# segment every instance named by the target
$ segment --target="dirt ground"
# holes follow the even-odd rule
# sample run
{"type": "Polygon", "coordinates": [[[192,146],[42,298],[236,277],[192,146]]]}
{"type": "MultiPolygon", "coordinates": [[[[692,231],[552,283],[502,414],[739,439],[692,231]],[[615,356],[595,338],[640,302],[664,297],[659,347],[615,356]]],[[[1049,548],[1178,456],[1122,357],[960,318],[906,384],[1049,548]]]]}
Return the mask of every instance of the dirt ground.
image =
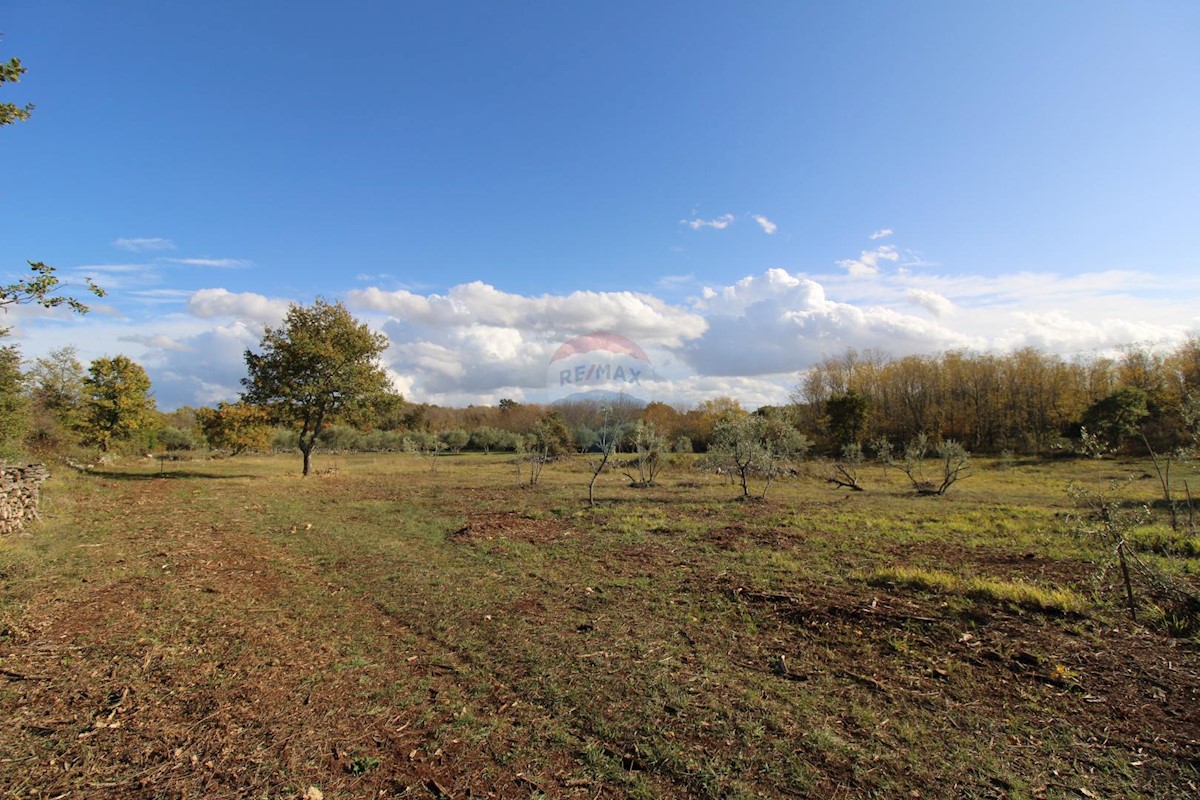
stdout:
{"type": "MultiPolygon", "coordinates": [[[[612,575],[645,578],[694,570],[705,591],[750,621],[733,635],[684,628],[677,674],[700,673],[711,648],[760,687],[820,695],[826,726],[844,740],[870,742],[888,779],[876,784],[870,763],[836,742],[819,747],[795,730],[778,731],[809,752],[813,773],[803,788],[762,768],[741,796],[664,768],[616,733],[564,720],[562,709],[516,684],[535,680],[513,662],[492,670],[415,613],[397,613],[396,604],[339,581],[339,571],[286,544],[286,535],[304,536],[303,522],[273,538],[257,533],[252,493],[237,496],[242,511],[218,520],[178,514],[165,523],[160,510],[183,503],[179,480],[137,480],[106,486],[112,501],[94,513],[120,516],[121,533],[109,541],[81,541],[67,561],[83,565],[31,590],[0,632],[0,796],[53,798],[372,797],[497,798],[538,797],[887,796],[902,785],[910,797],[994,796],[1093,797],[1116,785],[1149,797],[1200,796],[1200,656],[1195,645],[1104,617],[1054,619],[998,607],[964,608],[912,591],[854,583],[806,583],[788,592],[764,591],[731,574],[710,574],[668,534],[613,551],[612,575]],[[995,756],[1028,781],[1016,786],[1005,777],[953,774],[954,766],[920,765],[920,744],[904,733],[905,718],[918,710],[933,722],[929,732],[995,756]],[[586,752],[646,777],[638,791],[587,764],[586,752]],[[905,760],[887,760],[888,749],[916,752],[905,760]]],[[[532,580],[502,610],[536,644],[559,642],[571,671],[601,660],[582,639],[593,632],[572,617],[593,607],[532,580]]],[[[581,535],[562,519],[519,510],[481,511],[474,497],[455,501],[467,523],[445,535],[447,546],[471,549],[509,540],[546,548],[581,535]]],[[[679,748],[730,761],[755,757],[744,742],[723,740],[667,702],[661,726],[679,748]]],[[[701,541],[720,552],[803,539],[797,531],[749,523],[706,528],[701,541]]],[[[989,566],[1003,576],[1078,578],[1082,565],[1002,553],[989,566]]]]}

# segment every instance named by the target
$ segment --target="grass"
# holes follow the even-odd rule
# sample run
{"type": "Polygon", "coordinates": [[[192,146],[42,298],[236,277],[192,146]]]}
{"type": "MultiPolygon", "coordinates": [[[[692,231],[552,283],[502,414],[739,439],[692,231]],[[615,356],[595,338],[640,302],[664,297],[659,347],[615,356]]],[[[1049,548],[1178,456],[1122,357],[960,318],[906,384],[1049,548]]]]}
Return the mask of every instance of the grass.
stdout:
{"type": "MultiPolygon", "coordinates": [[[[683,797],[890,796],[1041,796],[1051,784],[1108,796],[1179,796],[1196,776],[1198,728],[1188,710],[1200,665],[1192,644],[1174,642],[1082,599],[1093,575],[1089,545],[1063,531],[1067,482],[1096,475],[1095,462],[978,467],[977,475],[940,498],[914,498],[894,471],[863,469],[864,494],[846,497],[811,477],[778,482],[768,503],[736,503],[738,488],[676,464],[653,489],[631,490],[622,476],[601,475],[595,509],[586,506],[586,472],[570,464],[548,466],[537,489],[517,487],[507,457],[466,455],[443,458],[436,473],[407,456],[337,456],[337,474],[301,480],[296,458],[256,458],[149,466],[134,461],[93,474],[61,473],[47,488],[46,523],[30,535],[0,542],[0,668],[37,679],[0,681],[0,713],[15,721],[0,733],[0,776],[0,796],[75,793],[90,796],[287,796],[288,787],[319,785],[327,796],[683,797]],[[1122,679],[1131,664],[1170,695],[1147,704],[1144,687],[1122,679]]],[[[1099,591],[1120,597],[1111,579],[1099,591]]]]}
{"type": "Polygon", "coordinates": [[[1000,580],[982,577],[962,577],[940,570],[904,567],[876,569],[866,577],[867,583],[876,586],[901,586],[929,592],[958,595],[981,601],[1007,604],[1021,609],[1060,614],[1083,614],[1088,608],[1088,602],[1081,596],[1070,589],[1041,587],[1024,581],[1000,580]]]}

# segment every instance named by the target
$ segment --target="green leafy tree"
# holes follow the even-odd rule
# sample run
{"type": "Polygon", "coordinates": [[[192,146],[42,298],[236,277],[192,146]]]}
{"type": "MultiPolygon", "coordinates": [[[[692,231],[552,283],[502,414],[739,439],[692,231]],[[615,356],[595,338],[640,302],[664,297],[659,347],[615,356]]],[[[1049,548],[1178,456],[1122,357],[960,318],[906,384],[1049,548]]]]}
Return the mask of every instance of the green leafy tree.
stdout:
{"type": "Polygon", "coordinates": [[[92,362],[84,382],[85,399],[83,429],[86,441],[98,446],[101,451],[108,452],[115,441],[128,441],[137,434],[151,430],[156,425],[155,402],[150,395],[151,383],[144,369],[126,356],[121,355],[111,359],[101,358],[92,362]]]}
{"type": "Polygon", "coordinates": [[[1085,413],[1083,421],[1087,428],[1096,432],[1104,437],[1109,447],[1115,450],[1119,448],[1125,439],[1138,433],[1140,424],[1149,414],[1147,393],[1138,387],[1124,386],[1092,404],[1085,413]]]}
{"type": "Polygon", "coordinates": [[[470,445],[481,450],[486,454],[493,448],[500,447],[505,436],[506,432],[496,428],[486,426],[477,429],[471,434],[470,441],[470,445]]]}
{"type": "Polygon", "coordinates": [[[26,384],[32,407],[32,424],[28,439],[30,448],[40,451],[50,451],[75,441],[82,419],[84,396],[84,369],[77,357],[77,350],[72,345],[50,351],[46,356],[37,359],[26,374],[26,384]]]}
{"type": "Polygon", "coordinates": [[[297,445],[303,456],[303,474],[307,476],[311,468],[311,454],[324,425],[351,418],[387,390],[389,381],[378,361],[387,344],[386,338],[355,319],[340,302],[331,303],[318,297],[312,306],[291,305],[281,328],[266,329],[258,353],[244,352],[249,374],[244,380],[243,402],[266,408],[273,423],[292,426],[297,432],[297,445]]]}
{"type": "Polygon", "coordinates": [[[0,458],[7,459],[14,458],[20,454],[22,441],[29,424],[29,403],[24,391],[24,379],[20,369],[21,359],[18,348],[12,346],[0,347],[0,458]]]}
{"type": "Polygon", "coordinates": [[[868,423],[870,403],[868,398],[851,390],[845,393],[833,396],[824,404],[828,430],[834,444],[839,451],[847,445],[860,443],[868,423]]]}
{"type": "Polygon", "coordinates": [[[550,458],[562,456],[573,451],[573,436],[560,412],[552,411],[542,415],[534,426],[533,433],[535,440],[536,448],[550,458]]]}
{"type": "Polygon", "coordinates": [[[470,437],[469,433],[465,430],[461,429],[451,429],[441,433],[440,438],[449,450],[454,453],[459,453],[469,443],[470,437]]]}
{"type": "MultiPolygon", "coordinates": [[[[9,305],[24,304],[36,304],[48,308],[53,308],[64,304],[77,313],[86,313],[89,309],[83,302],[73,297],[56,293],[67,286],[56,276],[54,267],[41,262],[27,261],[33,275],[0,287],[0,308],[7,309],[9,305]]],[[[34,108],[33,104],[19,105],[9,102],[0,103],[0,127],[28,119],[34,108]]],[[[12,58],[5,62],[0,62],[0,86],[9,83],[17,83],[26,71],[18,58],[12,58]]],[[[88,291],[101,298],[105,295],[104,290],[94,284],[90,277],[85,279],[88,291]]]]}
{"type": "MultiPolygon", "coordinates": [[[[83,314],[89,312],[89,307],[79,299],[69,295],[57,294],[69,285],[57,278],[55,267],[40,262],[28,261],[32,275],[6,285],[0,286],[0,308],[6,309],[12,305],[34,304],[47,308],[55,308],[64,304],[75,313],[83,314]]],[[[85,280],[87,290],[98,297],[104,297],[107,293],[88,276],[85,280]]]]}
{"type": "MultiPolygon", "coordinates": [[[[34,108],[33,103],[22,106],[10,102],[0,103],[0,127],[20,121],[24,121],[29,118],[34,108]]],[[[22,65],[20,59],[14,57],[6,62],[0,62],[0,85],[7,83],[17,83],[27,70],[22,65]]]]}
{"type": "Polygon", "coordinates": [[[270,448],[273,432],[267,412],[264,408],[243,403],[219,403],[216,409],[202,408],[196,412],[197,422],[209,447],[217,451],[228,451],[232,457],[247,451],[266,451],[270,448]]]}

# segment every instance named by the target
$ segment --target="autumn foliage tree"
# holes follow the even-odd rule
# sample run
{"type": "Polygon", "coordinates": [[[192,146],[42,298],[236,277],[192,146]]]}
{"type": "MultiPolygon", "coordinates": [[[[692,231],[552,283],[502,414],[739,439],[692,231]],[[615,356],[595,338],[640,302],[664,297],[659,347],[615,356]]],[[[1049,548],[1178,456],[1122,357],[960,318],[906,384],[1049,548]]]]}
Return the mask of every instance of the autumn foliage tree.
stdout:
{"type": "Polygon", "coordinates": [[[234,456],[247,451],[263,451],[269,448],[273,434],[266,409],[242,403],[220,403],[215,409],[203,408],[196,412],[197,423],[209,447],[214,450],[225,451],[234,456]]]}
{"type": "Polygon", "coordinates": [[[135,435],[150,430],[156,425],[155,402],[150,395],[151,383],[143,367],[122,354],[114,358],[101,358],[93,361],[83,382],[85,398],[83,427],[85,440],[107,453],[115,442],[131,440],[135,435]]]}
{"type": "Polygon", "coordinates": [[[386,338],[355,319],[340,302],[330,303],[318,297],[312,306],[291,305],[281,328],[266,328],[258,353],[247,350],[245,356],[249,375],[243,379],[245,403],[266,407],[272,422],[297,428],[297,445],[303,456],[303,474],[308,475],[311,468],[311,455],[320,433],[327,424],[350,418],[370,404],[373,398],[387,391],[389,381],[378,361],[387,344],[386,338]]]}

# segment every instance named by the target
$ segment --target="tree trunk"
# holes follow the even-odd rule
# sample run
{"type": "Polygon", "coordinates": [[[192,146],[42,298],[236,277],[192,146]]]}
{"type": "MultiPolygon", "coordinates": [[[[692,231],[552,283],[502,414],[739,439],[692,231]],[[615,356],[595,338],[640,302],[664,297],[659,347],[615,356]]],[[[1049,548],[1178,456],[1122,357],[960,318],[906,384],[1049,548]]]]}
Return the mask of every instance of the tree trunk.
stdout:
{"type": "Polygon", "coordinates": [[[311,465],[311,454],[313,447],[313,442],[309,441],[307,445],[303,442],[301,442],[300,447],[303,457],[303,461],[302,476],[309,476],[311,465]]]}

